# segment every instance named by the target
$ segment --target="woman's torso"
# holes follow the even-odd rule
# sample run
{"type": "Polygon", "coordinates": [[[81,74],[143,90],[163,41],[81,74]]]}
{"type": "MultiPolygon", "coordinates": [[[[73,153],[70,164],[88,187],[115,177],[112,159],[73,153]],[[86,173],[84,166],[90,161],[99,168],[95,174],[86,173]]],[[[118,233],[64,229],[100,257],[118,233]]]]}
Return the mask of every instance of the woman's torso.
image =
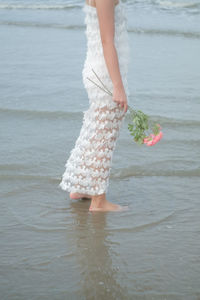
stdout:
{"type": "MultiPolygon", "coordinates": [[[[85,0],[83,10],[85,13],[85,17],[84,22],[86,26],[85,32],[87,39],[87,49],[86,58],[84,63],[84,67],[82,72],[84,84],[87,89],[91,84],[85,77],[90,77],[91,79],[95,79],[94,75],[92,72],[92,68],[99,74],[103,81],[107,81],[107,85],[108,83],[111,89],[112,83],[109,76],[103,53],[103,49],[100,34],[99,24],[96,7],[91,4],[96,4],[90,0],[85,0]]],[[[114,16],[115,28],[115,35],[114,39],[115,45],[117,51],[120,69],[120,72],[125,81],[128,70],[129,56],[130,58],[129,47],[129,41],[127,29],[127,20],[125,12],[125,7],[121,0],[115,0],[114,16]]],[[[125,82],[125,86],[128,84],[125,82]]]]}

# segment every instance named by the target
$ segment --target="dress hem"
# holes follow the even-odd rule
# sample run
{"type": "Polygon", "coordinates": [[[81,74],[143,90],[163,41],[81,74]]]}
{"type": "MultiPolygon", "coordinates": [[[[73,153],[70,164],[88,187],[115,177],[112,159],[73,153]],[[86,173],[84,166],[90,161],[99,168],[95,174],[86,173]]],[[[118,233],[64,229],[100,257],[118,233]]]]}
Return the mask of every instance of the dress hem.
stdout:
{"type": "Polygon", "coordinates": [[[93,196],[97,196],[102,194],[107,193],[108,188],[107,188],[103,190],[101,190],[98,192],[94,191],[96,192],[89,190],[91,189],[76,188],[70,187],[65,184],[66,183],[61,182],[58,186],[60,188],[65,191],[68,191],[70,193],[76,193],[87,194],[93,196]]]}

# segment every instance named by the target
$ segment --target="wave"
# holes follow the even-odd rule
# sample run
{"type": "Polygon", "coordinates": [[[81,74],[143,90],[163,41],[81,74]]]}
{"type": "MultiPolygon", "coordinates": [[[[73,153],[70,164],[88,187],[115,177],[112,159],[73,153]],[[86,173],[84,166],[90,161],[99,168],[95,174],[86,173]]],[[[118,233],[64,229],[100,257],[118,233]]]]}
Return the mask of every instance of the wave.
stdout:
{"type": "Polygon", "coordinates": [[[14,170],[18,171],[22,170],[26,168],[27,169],[28,167],[23,164],[16,163],[14,164],[0,164],[0,170],[2,171],[6,171],[4,170],[9,171],[16,171],[14,170]]]}
{"type": "Polygon", "coordinates": [[[2,21],[1,23],[0,21],[0,25],[16,26],[21,27],[27,27],[50,28],[60,29],[75,30],[80,30],[85,28],[82,26],[76,25],[72,25],[56,24],[52,24],[48,23],[44,24],[45,23],[26,22],[7,21],[6,21],[2,21]]]}
{"type": "MultiPolygon", "coordinates": [[[[151,121],[160,123],[161,125],[162,123],[162,127],[172,126],[173,128],[177,126],[178,127],[197,127],[197,129],[200,125],[200,121],[198,120],[182,119],[178,119],[170,117],[168,117],[157,115],[149,115],[151,121]]],[[[126,119],[128,121],[129,121],[129,117],[127,114],[126,119]]]]}
{"type": "Polygon", "coordinates": [[[43,181],[52,183],[56,184],[62,179],[60,178],[54,177],[46,175],[47,176],[43,175],[23,174],[0,174],[0,179],[3,180],[9,180],[7,181],[13,180],[32,181],[32,180],[40,182],[43,181]]]}
{"type": "MultiPolygon", "coordinates": [[[[200,175],[200,168],[195,168],[188,170],[181,169],[177,167],[173,167],[173,169],[167,169],[168,164],[170,166],[176,163],[172,160],[167,161],[155,162],[154,164],[143,167],[141,166],[132,166],[125,168],[119,169],[115,169],[113,168],[111,172],[111,178],[119,179],[123,179],[132,177],[137,176],[158,176],[187,177],[191,177],[191,176],[195,177],[199,177],[200,175]],[[159,167],[157,170],[155,166],[159,167]]],[[[183,160],[182,162],[183,166],[186,162],[186,160],[183,160]]]]}
{"type": "MultiPolygon", "coordinates": [[[[81,8],[82,6],[81,2],[77,2],[73,1],[66,3],[48,3],[44,0],[43,3],[33,3],[25,4],[24,2],[16,4],[14,3],[0,3],[0,9],[7,9],[11,10],[13,9],[17,9],[42,10],[63,10],[81,8]]],[[[142,5],[154,5],[162,8],[173,9],[179,9],[186,8],[191,9],[198,8],[200,7],[200,3],[196,1],[190,2],[192,1],[179,1],[161,0],[157,0],[149,1],[149,4],[144,1],[138,2],[139,1],[134,1],[130,0],[132,1],[126,1],[129,3],[127,3],[129,7],[133,7],[139,3],[142,5]]]]}
{"type": "MultiPolygon", "coordinates": [[[[200,37],[200,32],[184,31],[179,30],[175,29],[157,29],[151,28],[153,29],[143,28],[127,28],[128,32],[137,34],[158,35],[180,36],[182,36],[186,38],[195,38],[199,39],[200,37]]],[[[1,20],[0,25],[23,27],[27,27],[46,28],[60,29],[71,30],[84,30],[85,28],[85,24],[84,26],[80,25],[71,25],[47,23],[26,22],[12,21],[2,21],[1,20]]]]}
{"type": "Polygon", "coordinates": [[[0,4],[0,9],[10,9],[8,10],[17,9],[21,9],[38,10],[65,10],[70,9],[79,8],[82,6],[80,5],[75,5],[71,3],[69,4],[49,4],[12,4],[6,3],[8,4],[0,4]]]}
{"type": "Polygon", "coordinates": [[[186,38],[200,38],[200,32],[184,31],[179,30],[175,29],[156,29],[138,28],[132,28],[128,29],[128,32],[143,34],[152,35],[161,35],[178,36],[182,36],[186,38]]]}
{"type": "Polygon", "coordinates": [[[81,111],[75,112],[57,111],[48,111],[42,110],[44,111],[34,110],[27,110],[21,109],[23,110],[18,109],[0,108],[0,114],[2,113],[3,115],[8,114],[6,115],[17,116],[24,117],[22,116],[28,117],[43,118],[45,117],[49,119],[64,118],[69,120],[73,120],[79,118],[83,115],[83,112],[81,111]]]}
{"type": "Polygon", "coordinates": [[[160,6],[166,8],[172,9],[177,8],[198,8],[200,7],[200,3],[198,2],[180,2],[164,0],[157,0],[156,3],[160,6]]]}
{"type": "MultiPolygon", "coordinates": [[[[200,167],[192,168],[187,170],[182,168],[177,165],[182,165],[189,164],[194,165],[194,161],[180,160],[164,160],[162,161],[158,161],[151,164],[142,166],[134,165],[128,167],[119,169],[113,168],[111,171],[110,177],[113,179],[123,179],[132,177],[137,176],[147,176],[151,177],[153,176],[182,177],[200,177],[200,167]],[[172,166],[173,164],[173,169],[169,169],[168,166],[172,166]]],[[[56,185],[60,182],[61,178],[53,176],[46,175],[32,174],[22,174],[16,173],[18,174],[0,174],[0,179],[9,181],[14,180],[31,181],[35,181],[39,183],[42,181],[49,182],[56,185]]],[[[1,165],[0,170],[5,167],[1,165]]],[[[11,171],[11,164],[9,171],[11,171]]]]}
{"type": "MultiPolygon", "coordinates": [[[[75,111],[77,112],[69,111],[57,111],[35,110],[15,109],[5,108],[0,108],[0,114],[20,117],[39,118],[45,118],[52,119],[63,118],[69,120],[79,120],[83,118],[83,115],[84,111],[75,111]]],[[[152,121],[159,122],[161,123],[163,127],[168,126],[173,127],[177,126],[184,127],[200,127],[200,120],[180,119],[176,119],[171,117],[167,117],[159,115],[151,115],[149,116],[152,121]]],[[[130,119],[128,112],[125,118],[125,120],[128,122],[130,119]]]]}

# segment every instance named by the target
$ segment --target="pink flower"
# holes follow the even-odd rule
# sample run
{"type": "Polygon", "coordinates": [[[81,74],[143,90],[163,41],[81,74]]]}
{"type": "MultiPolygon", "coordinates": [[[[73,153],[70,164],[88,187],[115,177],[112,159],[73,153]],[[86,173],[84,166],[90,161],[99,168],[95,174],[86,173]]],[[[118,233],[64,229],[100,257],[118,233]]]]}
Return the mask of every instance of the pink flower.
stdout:
{"type": "Polygon", "coordinates": [[[161,131],[160,131],[158,135],[150,134],[150,136],[149,136],[143,140],[146,145],[148,146],[152,146],[154,145],[162,138],[163,134],[161,131]]]}
{"type": "Polygon", "coordinates": [[[161,131],[157,134],[159,135],[156,135],[154,139],[156,143],[162,138],[163,134],[161,131]]]}

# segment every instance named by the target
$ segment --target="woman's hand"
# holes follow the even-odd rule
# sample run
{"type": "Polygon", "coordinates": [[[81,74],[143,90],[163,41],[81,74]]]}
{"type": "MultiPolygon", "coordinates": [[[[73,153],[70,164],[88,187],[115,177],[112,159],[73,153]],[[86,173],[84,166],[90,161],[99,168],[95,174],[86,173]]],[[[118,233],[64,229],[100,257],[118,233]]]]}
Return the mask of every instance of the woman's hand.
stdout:
{"type": "Polygon", "coordinates": [[[124,106],[124,112],[126,113],[128,108],[127,99],[127,97],[123,86],[115,86],[114,84],[113,91],[113,95],[112,100],[120,105],[122,109],[124,106]]]}

